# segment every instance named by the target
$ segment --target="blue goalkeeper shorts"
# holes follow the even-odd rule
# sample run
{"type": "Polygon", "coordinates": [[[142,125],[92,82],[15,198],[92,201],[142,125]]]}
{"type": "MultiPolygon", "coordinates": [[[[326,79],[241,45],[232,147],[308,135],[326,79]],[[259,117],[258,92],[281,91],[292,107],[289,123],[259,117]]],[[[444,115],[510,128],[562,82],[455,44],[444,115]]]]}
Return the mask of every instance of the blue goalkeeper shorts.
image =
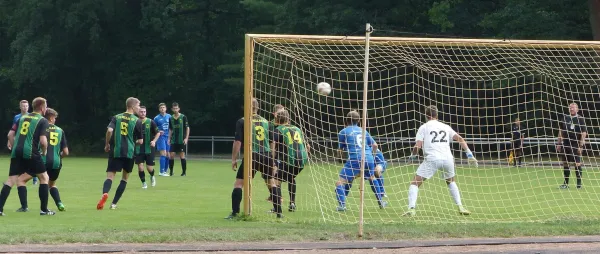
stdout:
{"type": "MultiPolygon", "coordinates": [[[[351,182],[355,179],[354,178],[360,175],[360,161],[356,160],[348,160],[344,165],[344,166],[340,172],[339,177],[342,179],[346,180],[347,182],[351,182]]],[[[374,171],[375,165],[373,160],[368,160],[365,162],[364,171],[365,169],[364,174],[365,179],[367,179],[374,175],[374,171]]]]}
{"type": "Polygon", "coordinates": [[[169,147],[167,140],[168,142],[168,136],[160,136],[157,141],[156,143],[156,147],[158,151],[170,151],[170,145],[169,147]]]}

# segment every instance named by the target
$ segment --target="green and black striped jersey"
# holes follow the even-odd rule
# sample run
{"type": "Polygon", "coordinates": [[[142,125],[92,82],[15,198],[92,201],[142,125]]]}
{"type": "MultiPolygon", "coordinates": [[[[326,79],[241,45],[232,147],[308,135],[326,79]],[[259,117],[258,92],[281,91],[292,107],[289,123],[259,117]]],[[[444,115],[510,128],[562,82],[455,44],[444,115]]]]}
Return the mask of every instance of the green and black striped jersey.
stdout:
{"type": "Polygon", "coordinates": [[[308,159],[308,155],[305,142],[304,136],[302,132],[298,127],[291,125],[279,125],[274,132],[273,140],[276,145],[276,157],[277,159],[290,165],[302,168],[304,167],[308,159]]]}
{"type": "Polygon", "coordinates": [[[146,118],[142,121],[143,130],[142,133],[143,139],[143,143],[141,146],[140,144],[136,144],[136,154],[149,154],[154,153],[154,150],[152,146],[151,148],[151,142],[159,131],[157,125],[152,119],[146,118]]]}
{"type": "MultiPolygon", "coordinates": [[[[252,124],[253,128],[252,135],[252,152],[257,153],[266,153],[270,152],[270,140],[272,140],[273,135],[274,131],[273,124],[264,118],[257,114],[252,115],[252,124]]],[[[244,143],[244,119],[242,116],[236,123],[235,137],[235,141],[238,141],[244,143]]]]}
{"type": "Polygon", "coordinates": [[[33,157],[41,156],[40,137],[43,136],[47,136],[47,131],[49,124],[47,120],[41,114],[33,112],[22,116],[13,130],[15,131],[15,139],[11,154],[11,158],[17,158],[30,159],[33,157]]]}
{"type": "Polygon", "coordinates": [[[173,114],[169,120],[169,129],[171,133],[171,138],[170,143],[173,144],[184,144],[184,140],[187,134],[187,129],[189,126],[188,120],[186,116],[182,114],[178,114],[180,115],[176,118],[173,114]]]}
{"type": "Polygon", "coordinates": [[[110,156],[113,158],[128,158],[132,159],[134,156],[136,139],[142,139],[142,124],[138,117],[132,114],[126,112],[114,116],[108,126],[114,130],[110,141],[110,156]]]}
{"type": "Polygon", "coordinates": [[[55,125],[50,124],[47,131],[49,135],[48,144],[48,148],[46,156],[42,157],[45,164],[47,168],[60,169],[62,165],[61,153],[63,149],[68,147],[66,137],[63,130],[59,127],[55,125]]]}

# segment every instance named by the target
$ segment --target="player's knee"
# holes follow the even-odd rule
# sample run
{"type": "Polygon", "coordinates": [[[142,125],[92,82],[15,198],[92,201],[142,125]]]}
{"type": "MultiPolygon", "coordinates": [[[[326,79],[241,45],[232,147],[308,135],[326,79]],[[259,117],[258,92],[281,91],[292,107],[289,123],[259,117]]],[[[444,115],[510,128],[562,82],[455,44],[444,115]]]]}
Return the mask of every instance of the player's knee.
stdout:
{"type": "Polygon", "coordinates": [[[234,183],[234,188],[243,188],[243,179],[236,179],[236,181],[234,183]]]}
{"type": "Polygon", "coordinates": [[[48,182],[49,188],[57,187],[56,186],[56,181],[50,181],[48,182]]]}
{"type": "Polygon", "coordinates": [[[45,172],[41,174],[38,174],[38,176],[40,184],[48,184],[49,180],[49,178],[46,172],[45,172]]]}
{"type": "Polygon", "coordinates": [[[342,179],[341,179],[336,182],[336,186],[341,186],[347,183],[348,182],[342,179]]]}

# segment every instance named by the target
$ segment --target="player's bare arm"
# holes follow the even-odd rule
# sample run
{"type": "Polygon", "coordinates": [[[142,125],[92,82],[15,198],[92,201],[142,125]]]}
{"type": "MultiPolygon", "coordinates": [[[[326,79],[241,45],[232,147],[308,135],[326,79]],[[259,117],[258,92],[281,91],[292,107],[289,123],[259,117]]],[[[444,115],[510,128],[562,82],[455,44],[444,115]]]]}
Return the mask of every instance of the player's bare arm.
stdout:
{"type": "Polygon", "coordinates": [[[233,171],[237,171],[237,163],[238,155],[240,151],[242,144],[242,143],[243,142],[235,140],[232,146],[232,167],[233,171]]]}
{"type": "Polygon", "coordinates": [[[169,135],[167,141],[167,142],[170,147],[171,144],[171,140],[173,131],[171,130],[169,131],[169,135]]]}
{"type": "Polygon", "coordinates": [[[42,152],[42,156],[45,156],[47,153],[48,143],[47,136],[42,134],[39,139],[42,152]]]}
{"type": "Polygon", "coordinates": [[[579,155],[582,155],[583,149],[584,146],[585,148],[585,140],[587,136],[587,132],[582,132],[581,135],[580,143],[579,144],[578,151],[579,155]]]}
{"type": "Polygon", "coordinates": [[[187,127],[186,130],[186,136],[183,142],[184,142],[185,145],[187,145],[190,133],[190,127],[187,127]]]}
{"type": "Polygon", "coordinates": [[[11,129],[8,133],[7,137],[8,141],[7,142],[7,146],[9,150],[12,150],[12,148],[14,144],[15,135],[15,131],[11,129]]]}
{"type": "Polygon", "coordinates": [[[155,147],[156,142],[161,135],[161,132],[157,132],[155,135],[155,137],[151,141],[150,143],[151,147],[155,147]]]}
{"type": "Polygon", "coordinates": [[[464,139],[464,138],[457,133],[453,136],[453,138],[452,139],[457,142],[458,142],[462,149],[465,153],[468,159],[468,162],[475,165],[476,166],[478,166],[478,163],[468,146],[467,142],[464,139]]]}
{"type": "Polygon", "coordinates": [[[105,152],[109,152],[110,150],[110,140],[112,136],[114,129],[110,127],[108,127],[105,136],[105,149],[104,147],[105,152]]]}
{"type": "Polygon", "coordinates": [[[423,142],[422,140],[418,140],[413,148],[413,150],[411,154],[411,158],[412,156],[413,158],[417,156],[418,156],[419,152],[419,151],[422,147],[423,146],[423,142]]]}
{"type": "Polygon", "coordinates": [[[562,137],[562,130],[563,129],[559,128],[558,133],[558,138],[556,146],[556,150],[559,152],[561,151],[562,137]]]}

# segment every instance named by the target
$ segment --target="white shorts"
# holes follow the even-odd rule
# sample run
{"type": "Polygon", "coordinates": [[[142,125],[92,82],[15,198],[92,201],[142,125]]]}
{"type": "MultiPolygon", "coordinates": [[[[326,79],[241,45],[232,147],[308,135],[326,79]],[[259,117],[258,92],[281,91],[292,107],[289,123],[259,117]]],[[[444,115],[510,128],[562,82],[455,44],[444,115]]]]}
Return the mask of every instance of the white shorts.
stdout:
{"type": "Polygon", "coordinates": [[[443,160],[429,161],[425,160],[418,168],[416,174],[426,179],[430,179],[438,170],[442,170],[443,174],[443,179],[448,179],[454,177],[455,173],[454,160],[443,160]]]}

